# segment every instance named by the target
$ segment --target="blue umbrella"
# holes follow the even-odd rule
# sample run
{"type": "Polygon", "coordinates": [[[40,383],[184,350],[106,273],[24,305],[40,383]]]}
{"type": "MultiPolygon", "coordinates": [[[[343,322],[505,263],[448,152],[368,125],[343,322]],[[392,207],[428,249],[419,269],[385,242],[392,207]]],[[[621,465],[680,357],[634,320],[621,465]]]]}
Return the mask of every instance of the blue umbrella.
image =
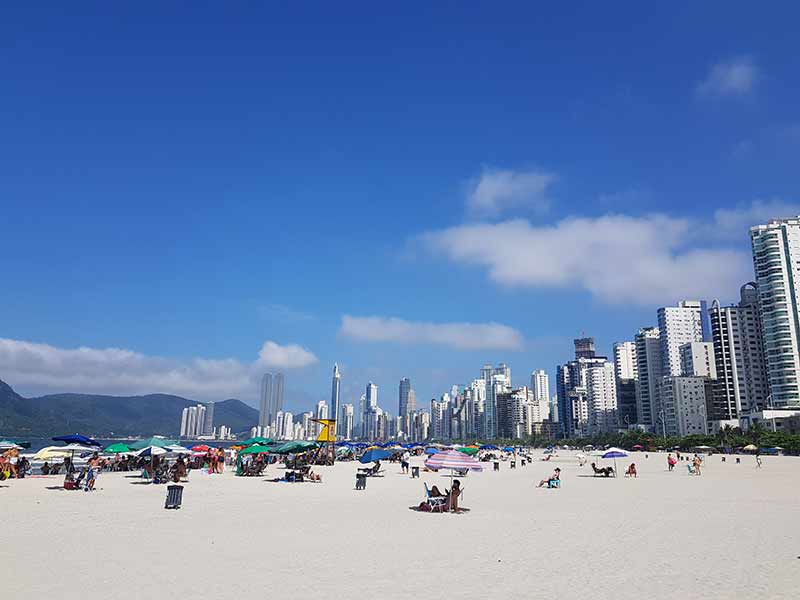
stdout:
{"type": "Polygon", "coordinates": [[[514,450],[514,448],[512,447],[506,446],[508,447],[504,447],[503,450],[505,452],[513,452],[514,450]]]}
{"type": "Polygon", "coordinates": [[[618,448],[612,447],[607,450],[604,454],[602,454],[601,458],[606,459],[613,459],[615,464],[614,466],[615,476],[618,471],[617,468],[616,458],[623,458],[628,456],[628,453],[623,450],[618,448]]]}
{"type": "Polygon", "coordinates": [[[435,448],[427,448],[424,450],[425,454],[431,455],[435,454],[439,452],[439,450],[435,448]]]}
{"type": "Polygon", "coordinates": [[[368,444],[364,442],[359,442],[354,444],[354,447],[359,448],[364,448],[368,447],[368,444]]]}
{"type": "Polygon", "coordinates": [[[68,444],[78,444],[86,446],[91,446],[102,447],[101,443],[91,438],[82,435],[76,434],[72,434],[70,435],[66,435],[50,438],[54,441],[62,441],[68,444]]]}
{"type": "Polygon", "coordinates": [[[484,444],[486,445],[482,445],[478,448],[481,450],[499,450],[499,447],[495,445],[491,444],[484,444]]]}
{"type": "Polygon", "coordinates": [[[384,450],[377,449],[373,449],[368,451],[363,454],[359,460],[363,464],[364,464],[381,460],[388,459],[391,455],[391,453],[384,450]]]}

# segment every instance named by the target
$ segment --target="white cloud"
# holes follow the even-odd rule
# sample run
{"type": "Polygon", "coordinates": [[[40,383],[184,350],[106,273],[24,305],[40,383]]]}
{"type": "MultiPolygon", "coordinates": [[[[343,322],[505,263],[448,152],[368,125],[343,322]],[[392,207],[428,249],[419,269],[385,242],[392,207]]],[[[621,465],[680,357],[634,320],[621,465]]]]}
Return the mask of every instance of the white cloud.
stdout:
{"type": "Polygon", "coordinates": [[[698,84],[697,89],[698,94],[706,96],[713,95],[746,95],[754,89],[759,73],[758,68],[752,58],[748,56],[740,56],[727,61],[718,63],[712,66],[706,78],[698,84]]]}
{"type": "Polygon", "coordinates": [[[608,215],[597,218],[569,218],[550,226],[535,227],[525,220],[513,220],[495,224],[471,224],[425,233],[420,238],[424,247],[456,263],[485,267],[491,279],[500,284],[513,287],[583,289],[607,303],[651,305],[688,297],[714,297],[739,288],[741,283],[753,277],[750,256],[743,251],[692,246],[693,224],[687,220],[658,215],[639,217],[608,215]]]}
{"type": "Polygon", "coordinates": [[[58,348],[47,344],[0,338],[0,378],[19,389],[54,392],[80,392],[122,395],[152,393],[169,393],[201,400],[208,400],[255,394],[259,372],[266,367],[289,369],[315,363],[317,358],[308,351],[295,345],[281,346],[269,340],[263,345],[258,360],[248,363],[233,359],[217,359],[195,358],[183,360],[147,355],[126,349],[81,347],[73,349],[58,348]]]}
{"type": "Polygon", "coordinates": [[[317,358],[314,354],[302,347],[294,344],[283,346],[271,341],[266,341],[259,353],[259,363],[266,367],[285,369],[304,367],[318,362],[317,358]]]}
{"type": "Polygon", "coordinates": [[[360,317],[345,315],[342,319],[340,334],[352,339],[371,342],[389,342],[431,344],[441,345],[463,350],[496,349],[505,349],[512,350],[521,348],[523,339],[518,331],[508,326],[496,323],[477,324],[473,323],[440,323],[407,321],[399,318],[378,316],[360,317]]]}
{"type": "Polygon", "coordinates": [[[485,168],[480,177],[471,182],[467,200],[467,210],[474,217],[494,217],[507,210],[518,208],[527,208],[539,211],[544,211],[549,207],[548,190],[556,180],[556,176],[551,173],[536,170],[522,171],[491,169],[485,168]]]}
{"type": "Polygon", "coordinates": [[[771,219],[800,216],[800,204],[795,204],[778,199],[755,200],[749,205],[740,205],[732,209],[717,209],[714,214],[714,220],[709,232],[717,238],[748,239],[749,228],[758,224],[765,224],[771,219]]]}

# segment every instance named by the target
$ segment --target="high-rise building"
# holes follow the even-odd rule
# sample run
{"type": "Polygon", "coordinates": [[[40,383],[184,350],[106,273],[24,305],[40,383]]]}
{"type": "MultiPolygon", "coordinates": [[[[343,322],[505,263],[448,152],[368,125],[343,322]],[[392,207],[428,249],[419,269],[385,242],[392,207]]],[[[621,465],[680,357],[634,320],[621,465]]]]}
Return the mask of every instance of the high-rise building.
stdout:
{"type": "Polygon", "coordinates": [[[680,376],[663,376],[660,382],[660,395],[664,412],[664,418],[663,423],[659,423],[658,433],[675,436],[704,435],[708,433],[707,405],[707,396],[712,393],[712,384],[710,379],[706,377],[680,376]]]}
{"type": "Polygon", "coordinates": [[[261,385],[261,390],[259,410],[259,426],[264,427],[270,425],[276,416],[270,413],[270,404],[272,396],[273,383],[272,374],[270,373],[266,373],[262,376],[261,385]]]}
{"type": "Polygon", "coordinates": [[[661,369],[663,376],[681,376],[680,346],[690,342],[703,342],[702,307],[700,301],[690,300],[681,300],[676,307],[663,307],[658,309],[658,325],[660,336],[660,348],[662,363],[661,369]]]}
{"type": "Polygon", "coordinates": [[[770,220],[767,224],[751,227],[750,232],[757,288],[759,295],[759,310],[763,335],[764,350],[769,387],[769,399],[768,406],[777,408],[800,406],[800,316],[798,302],[800,295],[800,217],[770,220]]]}
{"type": "Polygon", "coordinates": [[[209,436],[214,434],[214,412],[215,406],[213,402],[206,404],[205,418],[204,420],[203,435],[207,435],[209,436]]]}
{"type": "Polygon", "coordinates": [[[574,339],[575,355],[576,359],[583,358],[595,358],[595,342],[593,337],[582,338],[574,339]]]}
{"type": "Polygon", "coordinates": [[[594,365],[587,369],[586,376],[586,392],[588,408],[588,433],[591,435],[616,431],[619,427],[618,418],[616,380],[614,363],[607,362],[594,365]]]}
{"type": "Polygon", "coordinates": [[[532,393],[533,400],[538,406],[537,410],[539,414],[540,420],[546,420],[550,419],[550,400],[549,377],[545,370],[539,369],[532,372],[531,377],[530,389],[532,393]]]}
{"type": "Polygon", "coordinates": [[[341,379],[338,364],[335,362],[332,379],[332,386],[330,406],[330,417],[337,420],[335,427],[334,438],[339,431],[338,424],[340,401],[340,391],[341,379]]]}
{"type": "Polygon", "coordinates": [[[717,377],[713,342],[689,342],[680,346],[679,351],[681,363],[681,375],[688,376],[706,377],[712,379],[717,377]]]}
{"type": "Polygon", "coordinates": [[[342,426],[338,428],[339,435],[346,440],[350,440],[353,438],[354,422],[354,405],[349,403],[342,406],[341,417],[342,426]]]}
{"type": "Polygon", "coordinates": [[[399,394],[398,415],[401,417],[406,417],[409,413],[414,411],[416,407],[411,407],[409,403],[409,397],[412,390],[409,378],[405,377],[400,380],[399,387],[399,394]]]}
{"type": "Polygon", "coordinates": [[[712,403],[709,407],[709,421],[741,418],[743,414],[765,408],[769,391],[759,306],[758,290],[755,283],[750,282],[740,288],[740,302],[735,306],[721,307],[719,301],[714,300],[709,312],[714,350],[716,377],[712,403]]]}
{"type": "Polygon", "coordinates": [[[557,367],[557,377],[556,384],[559,432],[562,437],[583,437],[588,434],[589,422],[589,406],[587,384],[587,373],[590,368],[608,363],[606,357],[597,356],[594,349],[594,338],[581,338],[574,340],[575,352],[575,359],[557,367]]]}
{"type": "Polygon", "coordinates": [[[641,328],[635,337],[637,378],[635,386],[637,422],[651,429],[655,427],[658,421],[660,408],[658,398],[659,383],[662,376],[662,361],[659,329],[654,327],[641,328]]]}
{"type": "Polygon", "coordinates": [[[614,342],[613,350],[615,373],[617,380],[635,380],[637,376],[636,347],[635,342],[632,341],[614,342]]]}
{"type": "Polygon", "coordinates": [[[283,410],[284,390],[284,375],[281,373],[267,373],[263,375],[261,382],[261,390],[259,422],[259,426],[264,427],[274,424],[277,417],[277,413],[283,410]]]}

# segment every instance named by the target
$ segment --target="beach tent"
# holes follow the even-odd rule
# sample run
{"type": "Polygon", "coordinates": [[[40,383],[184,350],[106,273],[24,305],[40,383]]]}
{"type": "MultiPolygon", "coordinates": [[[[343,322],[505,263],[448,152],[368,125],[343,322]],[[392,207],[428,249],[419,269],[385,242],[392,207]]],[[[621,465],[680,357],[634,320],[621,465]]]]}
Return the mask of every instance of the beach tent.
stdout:
{"type": "Polygon", "coordinates": [[[50,438],[54,441],[61,441],[66,443],[64,444],[76,444],[86,446],[102,447],[102,444],[91,438],[77,434],[71,434],[50,438]]]}
{"type": "Polygon", "coordinates": [[[103,452],[111,454],[117,454],[130,452],[131,450],[126,444],[122,443],[114,443],[105,448],[103,452]]]}
{"type": "Polygon", "coordinates": [[[145,440],[140,440],[129,445],[132,450],[140,450],[152,446],[160,447],[163,448],[167,446],[173,445],[177,442],[161,437],[155,436],[145,440]]]}
{"type": "Polygon", "coordinates": [[[391,457],[392,453],[382,449],[373,449],[366,452],[359,458],[359,462],[363,464],[387,459],[391,457]]]}

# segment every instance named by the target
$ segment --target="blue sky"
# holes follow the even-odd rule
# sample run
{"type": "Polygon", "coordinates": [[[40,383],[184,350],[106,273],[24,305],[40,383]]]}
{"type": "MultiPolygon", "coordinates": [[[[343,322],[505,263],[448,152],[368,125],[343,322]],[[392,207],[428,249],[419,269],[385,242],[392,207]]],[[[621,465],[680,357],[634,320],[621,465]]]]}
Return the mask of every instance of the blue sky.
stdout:
{"type": "Polygon", "coordinates": [[[739,285],[752,276],[746,227],[768,218],[800,213],[797,180],[800,126],[795,4],[777,3],[751,10],[714,2],[697,6],[587,5],[563,8],[526,3],[384,7],[372,3],[119,5],[106,3],[6,8],[0,27],[0,201],[4,215],[0,245],[0,377],[28,395],[62,390],[119,393],[168,391],[206,400],[233,396],[255,401],[255,375],[265,369],[286,368],[289,407],[299,410],[328,395],[331,364],[341,363],[345,401],[355,401],[370,378],[380,385],[380,404],[396,412],[398,379],[410,376],[422,402],[476,376],[483,361],[508,361],[519,385],[535,367],[549,370],[570,355],[573,336],[594,334],[602,351],[655,321],[655,309],[686,296],[735,300],[739,285]]]}

